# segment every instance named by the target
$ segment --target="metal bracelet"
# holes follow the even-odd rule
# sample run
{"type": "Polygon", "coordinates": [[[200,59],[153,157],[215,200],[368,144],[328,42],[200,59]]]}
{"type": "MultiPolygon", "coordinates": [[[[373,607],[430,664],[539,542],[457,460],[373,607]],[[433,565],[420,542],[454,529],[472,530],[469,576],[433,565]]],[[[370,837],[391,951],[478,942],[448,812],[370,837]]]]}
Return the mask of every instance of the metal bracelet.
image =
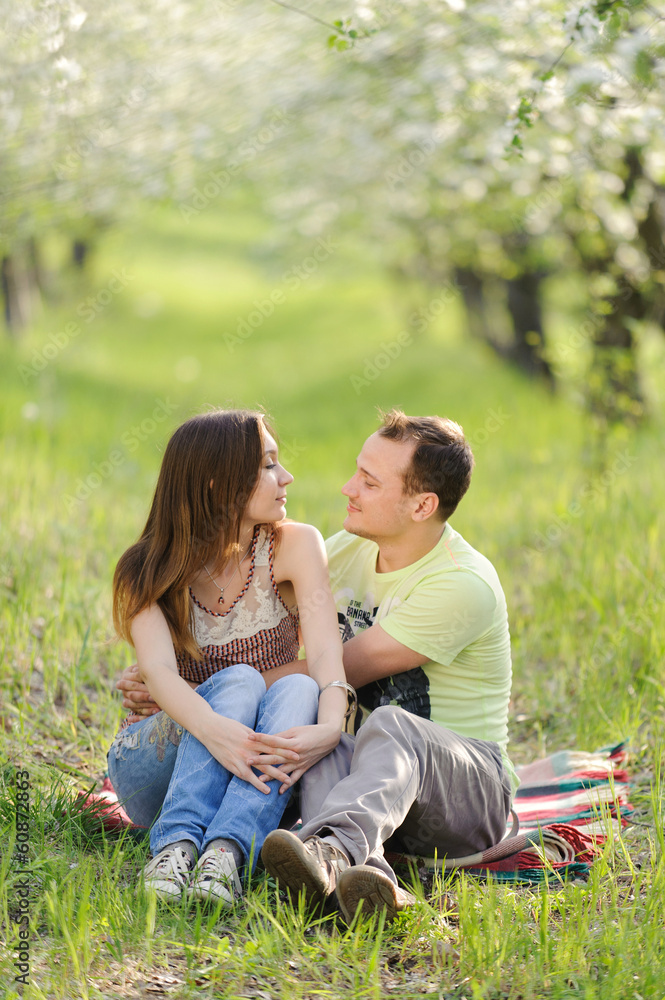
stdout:
{"type": "Polygon", "coordinates": [[[357,695],[355,689],[347,682],[339,680],[334,680],[325,685],[321,690],[320,688],[319,697],[327,688],[334,687],[338,687],[346,689],[347,693],[347,699],[350,695],[351,701],[351,705],[348,707],[344,717],[346,719],[350,718],[356,710],[358,704],[357,695]]]}

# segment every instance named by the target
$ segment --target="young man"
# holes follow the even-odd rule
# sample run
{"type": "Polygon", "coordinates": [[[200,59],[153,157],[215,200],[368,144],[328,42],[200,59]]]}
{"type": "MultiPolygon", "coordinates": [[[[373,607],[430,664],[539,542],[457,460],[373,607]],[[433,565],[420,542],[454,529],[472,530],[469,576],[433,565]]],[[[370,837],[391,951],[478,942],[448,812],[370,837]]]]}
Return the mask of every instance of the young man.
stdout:
{"type": "Polygon", "coordinates": [[[469,487],[474,458],[458,424],[438,417],[411,417],[393,410],[363,445],[354,475],[341,491],[349,500],[343,531],[327,542],[331,581],[343,638],[345,672],[368,716],[355,737],[343,736],[338,748],[312,768],[301,779],[302,828],[297,835],[285,830],[272,831],[264,843],[262,857],[267,870],[293,892],[303,887],[311,901],[324,901],[334,892],[343,915],[351,920],[361,900],[364,912],[386,907],[389,917],[413,902],[384,858],[383,844],[394,835],[407,853],[461,857],[483,850],[503,839],[516,779],[506,752],[511,673],[510,645],[505,599],[494,567],[450,526],[448,519],[469,487]]]}

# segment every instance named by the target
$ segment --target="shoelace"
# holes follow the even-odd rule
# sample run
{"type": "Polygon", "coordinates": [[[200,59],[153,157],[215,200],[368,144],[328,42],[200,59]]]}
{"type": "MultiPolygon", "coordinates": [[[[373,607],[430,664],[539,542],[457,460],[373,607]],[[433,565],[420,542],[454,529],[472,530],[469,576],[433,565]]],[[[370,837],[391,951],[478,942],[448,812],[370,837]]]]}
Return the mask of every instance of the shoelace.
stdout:
{"type": "Polygon", "coordinates": [[[219,882],[229,891],[234,895],[237,895],[237,887],[234,880],[233,875],[220,869],[226,857],[233,859],[229,852],[222,852],[208,855],[198,864],[195,875],[196,879],[210,880],[219,882]]]}
{"type": "Polygon", "coordinates": [[[161,875],[173,876],[178,879],[183,879],[190,873],[189,857],[179,848],[174,851],[165,854],[162,858],[156,859],[154,864],[149,867],[149,874],[158,873],[161,875]]]}
{"type": "Polygon", "coordinates": [[[316,838],[312,838],[305,842],[309,850],[314,852],[319,863],[323,865],[327,863],[335,863],[341,866],[343,871],[343,869],[349,867],[349,862],[345,855],[337,848],[333,845],[316,838]]]}

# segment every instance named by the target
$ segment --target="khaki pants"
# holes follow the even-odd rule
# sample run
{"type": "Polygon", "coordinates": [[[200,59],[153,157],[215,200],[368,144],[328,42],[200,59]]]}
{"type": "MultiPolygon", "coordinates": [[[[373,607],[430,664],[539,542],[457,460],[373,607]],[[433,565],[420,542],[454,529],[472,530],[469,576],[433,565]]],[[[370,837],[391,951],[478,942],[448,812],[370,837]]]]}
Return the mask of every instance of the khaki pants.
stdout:
{"type": "Polygon", "coordinates": [[[356,864],[374,865],[396,882],[395,874],[385,860],[382,845],[395,834],[406,853],[455,857],[463,857],[497,844],[504,837],[511,803],[511,787],[497,743],[463,737],[395,706],[382,706],[373,711],[355,738],[343,733],[338,748],[303,775],[300,785],[303,826],[297,835],[303,840],[314,834],[335,834],[356,864]]]}

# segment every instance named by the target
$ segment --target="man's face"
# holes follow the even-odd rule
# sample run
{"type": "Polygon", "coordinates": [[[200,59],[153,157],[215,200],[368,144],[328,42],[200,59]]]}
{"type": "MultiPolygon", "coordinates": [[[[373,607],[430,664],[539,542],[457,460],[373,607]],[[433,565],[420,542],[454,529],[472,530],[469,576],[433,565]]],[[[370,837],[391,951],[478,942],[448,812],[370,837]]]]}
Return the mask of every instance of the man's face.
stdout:
{"type": "Polygon", "coordinates": [[[403,474],[410,464],[416,442],[410,441],[399,442],[383,437],[377,431],[367,439],[357,459],[357,471],[341,490],[348,499],[347,514],[343,526],[348,532],[377,541],[395,537],[403,533],[411,523],[411,511],[414,505],[414,497],[405,496],[403,474]]]}

